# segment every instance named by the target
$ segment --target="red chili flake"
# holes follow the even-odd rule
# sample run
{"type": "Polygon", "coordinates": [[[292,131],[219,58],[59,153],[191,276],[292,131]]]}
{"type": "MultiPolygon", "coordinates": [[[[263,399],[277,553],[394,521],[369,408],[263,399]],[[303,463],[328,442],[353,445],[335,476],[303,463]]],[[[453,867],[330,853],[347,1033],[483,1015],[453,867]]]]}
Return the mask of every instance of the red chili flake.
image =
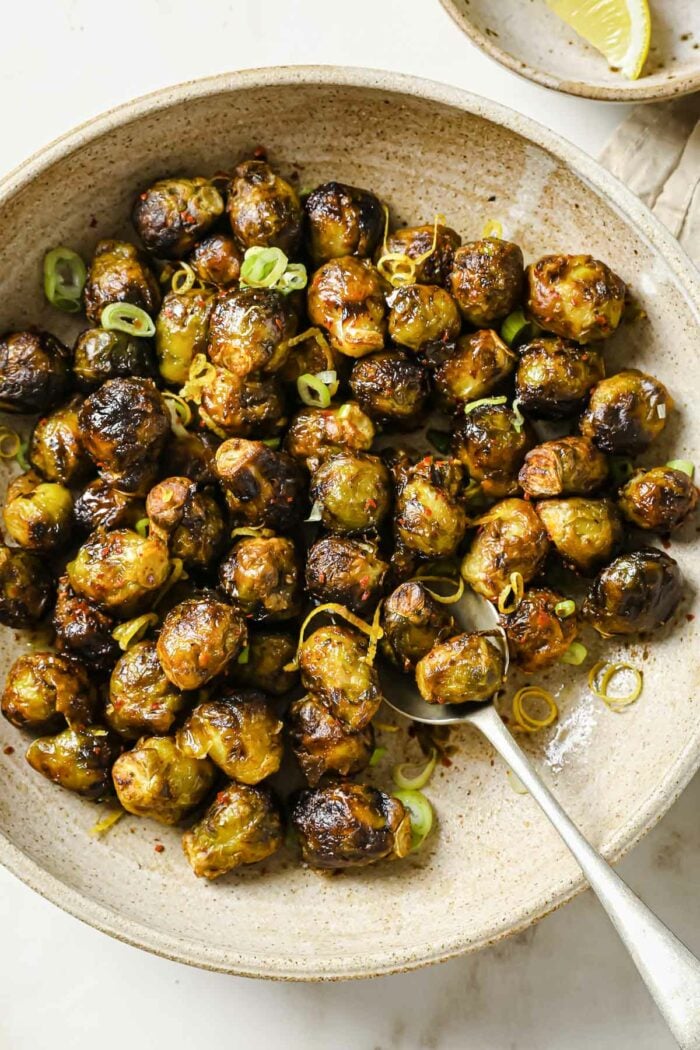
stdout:
{"type": "Polygon", "coordinates": [[[365,509],[371,509],[373,510],[377,508],[377,501],[372,498],[368,498],[365,503],[365,509]]]}
{"type": "Polygon", "coordinates": [[[370,591],[368,590],[364,590],[361,594],[361,601],[367,601],[370,596],[370,591]]]}
{"type": "Polygon", "coordinates": [[[325,584],[326,580],[326,573],[322,572],[318,574],[318,581],[321,585],[325,584]]]}
{"type": "Polygon", "coordinates": [[[360,586],[364,588],[366,588],[369,581],[369,576],[365,574],[359,581],[360,586]]]}
{"type": "Polygon", "coordinates": [[[695,614],[689,613],[687,614],[686,615],[686,619],[689,623],[690,622],[694,621],[695,617],[695,614]]]}
{"type": "Polygon", "coordinates": [[[155,852],[159,853],[159,854],[164,852],[165,850],[165,846],[161,843],[157,843],[154,847],[155,852]]]}
{"type": "Polygon", "coordinates": [[[226,794],[223,790],[216,795],[216,797],[215,801],[220,804],[222,804],[226,799],[226,794]]]}
{"type": "Polygon", "coordinates": [[[259,144],[253,151],[253,158],[261,160],[267,160],[267,151],[265,147],[259,144]]]}
{"type": "Polygon", "coordinates": [[[664,549],[666,550],[670,549],[671,545],[671,541],[667,537],[663,537],[662,539],[661,537],[661,543],[664,549]]]}
{"type": "Polygon", "coordinates": [[[15,749],[12,745],[8,745],[3,749],[3,753],[6,755],[10,755],[14,754],[15,749]]]}
{"type": "Polygon", "coordinates": [[[428,517],[432,517],[433,516],[433,512],[429,507],[425,506],[424,508],[425,512],[428,517]]]}
{"type": "Polygon", "coordinates": [[[145,191],[140,194],[140,199],[143,200],[147,199],[148,195],[149,194],[145,191]]]}

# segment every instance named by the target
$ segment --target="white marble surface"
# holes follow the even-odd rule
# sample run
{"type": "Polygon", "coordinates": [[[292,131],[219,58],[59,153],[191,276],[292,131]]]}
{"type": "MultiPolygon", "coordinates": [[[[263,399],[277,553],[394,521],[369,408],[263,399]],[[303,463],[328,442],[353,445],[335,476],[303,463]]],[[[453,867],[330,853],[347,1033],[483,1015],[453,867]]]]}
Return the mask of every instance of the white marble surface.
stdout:
{"type": "MultiPolygon", "coordinates": [[[[132,1050],[191,1050],[192,1046],[272,1048],[282,1044],[288,1050],[604,1050],[668,1050],[674,1046],[594,900],[587,894],[521,936],[485,952],[418,973],[347,984],[307,986],[277,985],[199,972],[146,955],[87,928],[40,899],[6,873],[0,871],[0,1050],[121,1050],[127,1041],[132,1050]]],[[[464,40],[435,0],[208,0],[124,0],[118,5],[85,0],[37,0],[4,6],[0,36],[0,174],[46,142],[103,109],[165,84],[231,69],[274,64],[339,63],[389,68],[450,82],[518,108],[596,154],[627,108],[561,97],[519,80],[489,61],[464,40]]],[[[622,873],[658,913],[700,953],[700,777],[669,814],[621,866],[622,873]]]]}

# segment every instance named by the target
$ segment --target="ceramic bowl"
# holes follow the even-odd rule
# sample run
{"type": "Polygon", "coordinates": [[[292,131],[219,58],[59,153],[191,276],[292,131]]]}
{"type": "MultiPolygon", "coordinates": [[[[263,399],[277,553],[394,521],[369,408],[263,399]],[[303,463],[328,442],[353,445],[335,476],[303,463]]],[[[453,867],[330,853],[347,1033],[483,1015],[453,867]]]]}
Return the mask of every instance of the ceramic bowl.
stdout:
{"type": "Polygon", "coordinates": [[[478,47],[511,70],[546,87],[587,98],[631,102],[657,101],[700,91],[700,7],[695,0],[662,0],[650,4],[652,19],[652,37],[650,53],[642,76],[634,82],[611,70],[603,57],[548,8],[544,0],[447,0],[440,1],[457,24],[478,47]]]}
{"type": "MultiPolygon", "coordinates": [[[[437,84],[386,73],[332,68],[282,68],[238,73],[174,87],[107,113],[46,148],[0,183],[0,224],[3,230],[0,330],[35,322],[71,339],[75,323],[42,302],[41,257],[50,246],[67,243],[87,255],[100,237],[130,235],[129,213],[134,193],[164,172],[215,172],[263,143],[280,170],[298,173],[302,187],[333,178],[372,188],[391,203],[397,221],[430,222],[439,211],[466,237],[478,236],[486,220],[497,218],[530,258],[551,250],[591,253],[605,260],[635,288],[648,316],[621,332],[608,351],[613,367],[629,363],[652,371],[668,384],[679,406],[654,457],[700,459],[700,417],[694,401],[700,378],[695,329],[700,299],[697,275],[676,244],[635,197],[592,160],[545,129],[488,101],[437,84]]],[[[440,767],[428,790],[438,814],[438,830],[423,851],[406,861],[324,878],[301,868],[289,854],[210,884],[194,878],[181,853],[179,831],[126,816],[103,838],[89,834],[101,810],[46,782],[24,763],[22,734],[0,719],[0,861],[37,891],[79,918],[123,940],[179,961],[238,974],[304,980],[367,976],[412,968],[475,949],[528,925],[571,897],[582,886],[581,873],[530,798],[514,793],[502,763],[471,730],[460,731],[451,767],[440,767]]],[[[696,770],[700,757],[700,720],[697,713],[697,624],[691,616],[699,575],[692,530],[672,545],[688,579],[688,596],[674,626],[649,644],[634,641],[617,652],[645,669],[644,698],[624,715],[614,715],[589,693],[578,671],[565,685],[556,671],[545,680],[558,694],[563,715],[556,730],[525,741],[565,806],[606,857],[617,858],[663,814],[696,770]]],[[[2,634],[1,673],[24,644],[7,630],[2,634]]],[[[390,786],[391,757],[371,772],[376,782],[390,786]]],[[[405,732],[385,735],[390,748],[405,750],[405,732]]]]}

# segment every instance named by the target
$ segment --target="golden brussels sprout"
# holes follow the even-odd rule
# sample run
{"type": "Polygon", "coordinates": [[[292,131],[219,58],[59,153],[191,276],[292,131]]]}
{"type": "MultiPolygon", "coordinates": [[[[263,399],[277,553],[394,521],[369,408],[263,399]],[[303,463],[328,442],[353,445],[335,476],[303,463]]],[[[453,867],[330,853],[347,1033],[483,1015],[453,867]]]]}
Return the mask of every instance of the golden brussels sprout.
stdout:
{"type": "Polygon", "coordinates": [[[129,529],[107,530],[99,529],[80,547],[73,561],[66,566],[70,584],[74,591],[119,617],[129,617],[137,614],[149,605],[168,578],[170,567],[167,545],[157,536],[144,537],[129,529]]]}
{"type": "Polygon", "coordinates": [[[73,502],[69,490],[62,485],[52,482],[45,482],[35,471],[31,470],[14,479],[8,487],[3,512],[4,521],[7,533],[18,545],[26,549],[44,552],[54,551],[66,545],[70,537],[73,525],[73,502]]]}
{"type": "Polygon", "coordinates": [[[8,547],[0,542],[0,623],[10,627],[19,628],[28,627],[39,622],[47,610],[54,588],[54,580],[50,571],[39,557],[25,551],[8,547]]]}
{"type": "Polygon", "coordinates": [[[381,645],[383,653],[404,672],[412,671],[418,662],[436,645],[455,634],[457,630],[454,619],[446,606],[437,602],[423,584],[417,581],[408,581],[399,585],[383,603],[381,623],[384,633],[381,645]]]}
{"type": "Polygon", "coordinates": [[[58,729],[67,722],[74,729],[81,729],[92,721],[96,699],[86,667],[74,658],[53,652],[34,651],[19,657],[10,668],[2,697],[1,707],[4,717],[17,727],[46,732],[58,729]]]}
{"type": "Polygon", "coordinates": [[[536,498],[590,494],[600,487],[608,478],[608,464],[606,458],[589,439],[573,435],[551,440],[537,446],[527,453],[518,477],[521,487],[528,496],[536,498]]]}
{"type": "Polygon", "coordinates": [[[100,479],[96,479],[89,484],[75,501],[74,514],[77,525],[86,532],[91,532],[99,528],[115,528],[132,526],[145,516],[145,504],[142,496],[136,493],[123,492],[100,479]]]}
{"type": "Polygon", "coordinates": [[[361,635],[346,627],[332,625],[319,628],[306,638],[300,648],[298,659],[303,687],[324,702],[335,716],[351,729],[357,731],[367,726],[376,713],[382,701],[377,672],[365,659],[368,649],[368,641],[361,635]]]}
{"type": "Polygon", "coordinates": [[[401,545],[429,557],[449,557],[455,553],[465,534],[467,524],[466,513],[459,498],[465,478],[460,462],[448,458],[438,459],[427,455],[423,459],[400,474],[397,488],[395,514],[395,534],[401,545]]]}
{"type": "Polygon", "coordinates": [[[389,335],[394,342],[416,352],[427,343],[438,341],[444,342],[456,338],[459,334],[461,327],[460,313],[452,296],[440,286],[423,284],[414,284],[398,288],[389,297],[390,310],[388,320],[389,335]]]}
{"type": "Polygon", "coordinates": [[[298,247],[301,237],[303,214],[298,194],[291,184],[275,173],[265,161],[252,159],[240,163],[236,168],[228,190],[227,210],[233,234],[238,243],[245,249],[258,246],[279,248],[288,255],[293,255],[298,247]]]}
{"type": "Polygon", "coordinates": [[[164,620],[157,645],[158,658],[168,679],[180,690],[198,689],[224,670],[239,654],[247,642],[247,632],[244,620],[239,611],[209,593],[184,601],[172,608],[164,620]]]}
{"type": "Polygon", "coordinates": [[[405,255],[416,262],[415,280],[420,283],[446,285],[452,268],[455,250],[461,246],[461,237],[451,227],[430,225],[401,228],[388,235],[384,244],[379,248],[377,255],[390,254],[405,255]]]}
{"type": "Polygon", "coordinates": [[[220,586],[228,598],[249,618],[256,622],[269,622],[291,619],[300,613],[302,605],[300,560],[294,543],[289,537],[252,537],[239,540],[220,565],[219,574],[220,586]]]}
{"type": "Polygon", "coordinates": [[[500,649],[483,635],[476,633],[462,633],[433,647],[417,664],[415,669],[416,683],[425,702],[439,704],[458,704],[485,700],[493,696],[503,684],[505,671],[504,657],[500,649]]]}
{"type": "Polygon", "coordinates": [[[224,233],[212,233],[197,244],[188,260],[198,279],[206,285],[213,285],[218,288],[225,288],[239,280],[242,254],[233,237],[224,233]]]}
{"type": "Polygon", "coordinates": [[[116,624],[114,620],[103,612],[98,606],[73,590],[66,575],[59,580],[52,622],[59,646],[82,658],[92,668],[99,672],[110,668],[115,662],[120,652],[119,647],[112,634],[116,624]]]}
{"type": "Polygon", "coordinates": [[[226,536],[226,526],[222,512],[213,496],[206,492],[198,492],[194,481],[184,477],[169,477],[150,490],[146,502],[146,510],[153,534],[161,537],[169,546],[171,556],[180,559],[186,566],[205,567],[217,558],[225,542],[226,536]]]}
{"type": "Polygon", "coordinates": [[[279,850],[283,843],[283,830],[279,808],[270,791],[265,786],[253,786],[231,783],[216,795],[215,800],[203,816],[183,837],[183,850],[196,876],[214,879],[238,867],[264,860],[279,850]]]}
{"type": "Polygon", "coordinates": [[[462,576],[472,589],[495,602],[502,590],[511,583],[510,577],[515,571],[521,574],[524,584],[529,583],[541,569],[549,549],[549,540],[545,529],[534,507],[522,499],[507,499],[498,503],[483,516],[481,524],[461,565],[462,576]]]}
{"type": "Polygon", "coordinates": [[[117,661],[111,675],[109,685],[109,701],[104,712],[108,725],[125,739],[137,739],[145,733],[166,735],[170,730],[177,716],[185,705],[185,699],[180,691],[175,689],[164,673],[158,659],[156,642],[148,640],[133,644],[117,661]]]}
{"type": "Polygon", "coordinates": [[[337,182],[329,182],[319,186],[309,194],[305,202],[307,247],[312,262],[315,268],[332,259],[348,256],[371,257],[380,240],[384,225],[384,214],[381,202],[372,192],[337,182]]]}
{"type": "Polygon", "coordinates": [[[178,435],[173,433],[167,443],[161,459],[161,470],[171,476],[186,476],[200,485],[214,484],[216,480],[214,465],[216,449],[221,441],[207,430],[197,433],[185,431],[178,435]]]}
{"type": "Polygon", "coordinates": [[[673,400],[665,386],[655,378],[634,368],[616,374],[600,382],[592,391],[589,403],[580,420],[580,430],[583,435],[592,439],[603,452],[615,455],[636,455],[644,451],[666,426],[667,418],[674,406],[673,400]]]}
{"type": "Polygon", "coordinates": [[[386,858],[396,859],[405,857],[411,850],[411,828],[410,817],[399,800],[372,787],[346,782],[339,782],[312,790],[304,791],[295,806],[291,818],[300,842],[303,860],[314,869],[339,869],[364,866],[386,858]]]}
{"type": "Polygon", "coordinates": [[[388,564],[380,557],[376,544],[340,536],[325,536],[316,541],[308,551],[305,571],[306,589],[310,596],[320,603],[339,603],[360,616],[373,610],[383,593],[384,581],[388,571],[388,564]]]}
{"type": "Polygon", "coordinates": [[[447,345],[439,348],[433,377],[435,388],[444,405],[451,408],[485,397],[502,384],[514,370],[517,358],[496,332],[490,329],[481,329],[473,333],[459,337],[453,353],[447,345]]]}
{"type": "Polygon", "coordinates": [[[621,490],[618,506],[625,518],[640,528],[667,533],[679,527],[695,510],[698,500],[698,490],[690,476],[682,470],[666,466],[638,471],[621,490]]]}
{"type": "Polygon", "coordinates": [[[155,315],[159,308],[161,297],[158,281],[139,250],[132,243],[102,239],[96,246],[89,269],[83,295],[85,312],[89,320],[99,326],[103,308],[112,303],[129,303],[142,309],[150,315],[155,315]]]}
{"type": "Polygon", "coordinates": [[[553,499],[537,503],[537,511],[550,539],[567,566],[586,575],[593,575],[600,566],[610,561],[622,543],[623,531],[619,513],[612,501],[572,497],[564,499],[553,499]]]}
{"type": "Polygon", "coordinates": [[[215,463],[216,474],[223,488],[229,510],[236,521],[254,526],[264,526],[279,532],[287,532],[298,524],[302,517],[305,504],[305,488],[300,468],[289,455],[271,449],[262,442],[235,438],[230,438],[217,448],[215,463]]]}
{"type": "Polygon", "coordinates": [[[314,788],[325,774],[351,776],[368,767],[374,747],[374,733],[371,725],[358,732],[353,732],[331,713],[319,699],[309,694],[291,704],[288,713],[288,727],[294,753],[307,782],[314,788]]]}
{"type": "Polygon", "coordinates": [[[165,736],[142,737],[133,749],[123,754],[115,761],[112,771],[113,782],[119,802],[126,811],[141,817],[147,817],[166,825],[176,824],[201,802],[212,787],[216,776],[215,767],[206,759],[201,760],[182,754],[172,737],[165,736]]]}
{"type": "Polygon", "coordinates": [[[170,177],[157,181],[135,199],[132,214],[133,224],[142,242],[149,252],[161,259],[179,259],[188,253],[224,212],[224,201],[213,183],[203,177],[185,178],[170,177]]]}
{"type": "Polygon", "coordinates": [[[297,320],[286,296],[272,289],[241,288],[228,290],[217,298],[210,319],[207,355],[213,363],[227,369],[238,377],[244,377],[256,372],[276,372],[283,364],[289,351],[288,342],[296,334],[297,320]]]}
{"type": "Polygon", "coordinates": [[[92,471],[92,462],[83,449],[78,422],[78,411],[83,399],[75,397],[39,420],[32,434],[29,450],[29,457],[32,465],[47,481],[60,483],[67,486],[76,484],[83,480],[92,471]]]}
{"type": "Polygon", "coordinates": [[[193,288],[188,291],[178,292],[171,291],[164,298],[155,323],[155,346],[160,374],[166,383],[179,386],[185,384],[189,376],[190,367],[195,356],[206,351],[210,318],[215,300],[212,292],[199,288],[193,288]]]}
{"type": "Polygon", "coordinates": [[[84,797],[97,800],[109,797],[113,792],[110,770],[120,753],[122,745],[106,728],[94,725],[80,730],[66,729],[57,735],[40,737],[31,743],[26,753],[26,759],[30,766],[49,780],[84,797]]]}
{"type": "Polygon", "coordinates": [[[154,474],[159,456],[171,431],[171,419],[163,397],[151,381],[143,379],[120,378],[107,381],[83,403],[79,413],[80,434],[84,447],[96,465],[102,479],[122,491],[135,492],[154,474]]]}
{"type": "Polygon", "coordinates": [[[576,412],[582,407],[590,391],[605,375],[605,366],[602,354],[593,348],[577,346],[560,338],[546,337],[537,339],[522,347],[520,361],[516,375],[516,393],[520,407],[525,413],[537,417],[549,419],[563,418],[576,412]]]}
{"type": "Polygon", "coordinates": [[[563,596],[545,588],[534,588],[526,591],[514,612],[501,617],[501,622],[506,632],[511,659],[526,673],[533,673],[551,666],[564,654],[578,634],[578,622],[576,612],[570,615],[562,615],[563,596]]]}
{"type": "Polygon", "coordinates": [[[582,610],[584,616],[603,637],[631,634],[655,630],[669,619],[676,609],[682,596],[683,583],[678,564],[664,552],[653,548],[644,548],[620,556],[598,574],[592,584],[582,610]]]}
{"type": "Polygon", "coordinates": [[[297,637],[285,632],[263,630],[249,631],[247,651],[240,655],[246,658],[241,663],[240,659],[229,665],[227,676],[234,685],[262,691],[274,696],[281,696],[288,692],[298,684],[299,678],[298,671],[288,668],[296,659],[297,637]]]}
{"type": "Polygon", "coordinates": [[[521,300],[524,280],[524,268],[522,252],[518,246],[510,242],[496,238],[490,237],[467,243],[455,251],[448,286],[465,320],[476,327],[487,327],[504,318],[516,309],[521,300]]]}
{"type": "Polygon", "coordinates": [[[279,770],[283,754],[282,723],[264,694],[248,691],[224,693],[219,699],[203,702],[196,706],[177,734],[177,743],[183,754],[202,759],[207,756],[230,778],[245,784],[256,784],[279,770]]]}
{"type": "Polygon", "coordinates": [[[345,534],[360,533],[378,528],[390,511],[391,497],[389,472],[379,457],[363,453],[339,452],[324,459],[312,476],[311,498],[319,507],[323,525],[330,531],[345,534]]]}
{"type": "Polygon", "coordinates": [[[353,401],[323,409],[312,407],[302,409],[293,418],[284,442],[285,451],[299,464],[305,466],[312,472],[316,470],[325,456],[345,450],[349,452],[362,452],[370,449],[375,436],[375,427],[368,415],[353,401]]]}
{"type": "Polygon", "coordinates": [[[542,258],[527,268],[527,308],[530,315],[541,327],[562,337],[584,343],[605,339],[612,335],[621,320],[624,309],[626,290],[624,282],[603,263],[587,255],[550,255],[542,258]]]}
{"type": "Polygon", "coordinates": [[[49,333],[38,330],[8,333],[0,338],[0,410],[15,413],[45,412],[56,405],[62,398],[68,386],[68,350],[61,342],[49,333]]]}
{"type": "Polygon", "coordinates": [[[383,348],[386,334],[384,287],[380,275],[369,260],[348,256],[325,263],[315,273],[308,288],[307,307],[311,322],[327,331],[332,346],[345,355],[356,358],[383,348]]]}
{"type": "Polygon", "coordinates": [[[211,366],[197,380],[200,402],[200,417],[203,423],[219,436],[254,437],[264,437],[274,435],[287,423],[285,395],[277,376],[253,375],[241,377],[235,375],[227,369],[211,366]]]}
{"type": "Polygon", "coordinates": [[[517,416],[512,409],[505,404],[487,402],[470,409],[456,424],[452,438],[452,453],[466,468],[472,480],[480,483],[482,491],[489,497],[499,499],[519,492],[518,471],[526,456],[527,451],[534,444],[535,436],[528,422],[517,416]]]}
{"type": "Polygon", "coordinates": [[[419,424],[425,410],[430,392],[430,385],[426,369],[400,352],[389,350],[365,356],[354,365],[350,378],[350,387],[361,408],[378,424],[400,429],[415,429],[419,424]]]}
{"type": "Polygon", "coordinates": [[[81,390],[88,392],[95,390],[106,380],[123,377],[136,377],[151,378],[157,375],[152,340],[116,331],[112,331],[101,328],[90,328],[82,332],[78,337],[75,345],[72,369],[81,390]]]}

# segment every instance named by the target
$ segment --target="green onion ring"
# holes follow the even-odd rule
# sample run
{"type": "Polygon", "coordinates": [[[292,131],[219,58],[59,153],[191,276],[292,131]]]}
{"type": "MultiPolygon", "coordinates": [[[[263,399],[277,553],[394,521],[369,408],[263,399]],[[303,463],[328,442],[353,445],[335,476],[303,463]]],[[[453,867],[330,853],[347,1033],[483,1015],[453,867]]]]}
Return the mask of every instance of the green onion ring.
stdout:
{"type": "Polygon", "coordinates": [[[502,324],[500,333],[503,340],[511,347],[516,339],[529,327],[529,323],[522,310],[518,309],[507,316],[502,324]]]}
{"type": "Polygon", "coordinates": [[[288,294],[294,291],[302,290],[307,286],[308,278],[306,267],[300,263],[288,263],[286,269],[277,282],[276,287],[282,294],[288,294]]]}
{"type": "Polygon", "coordinates": [[[672,460],[665,465],[670,468],[687,474],[691,479],[694,477],[695,467],[691,461],[687,460],[672,460]]]}
{"type": "Polygon", "coordinates": [[[241,651],[237,659],[237,663],[241,665],[248,664],[250,656],[250,646],[246,645],[241,651]]]}
{"type": "Polygon", "coordinates": [[[81,298],[87,277],[87,269],[81,257],[75,251],[63,246],[59,246],[46,253],[43,260],[44,290],[45,296],[50,304],[63,311],[69,313],[79,312],[81,305],[81,298]]]}
{"type": "Polygon", "coordinates": [[[432,805],[421,791],[408,789],[395,792],[393,796],[400,801],[409,814],[411,826],[412,852],[418,851],[432,829],[434,816],[432,805]]]}
{"type": "Polygon", "coordinates": [[[134,525],[134,530],[141,536],[145,538],[148,534],[150,525],[150,521],[148,517],[140,518],[134,525]]]}
{"type": "Polygon", "coordinates": [[[251,247],[246,250],[244,258],[240,271],[240,285],[244,287],[261,288],[272,288],[277,284],[287,268],[288,262],[287,256],[281,249],[274,247],[251,247]]]}
{"type": "Polygon", "coordinates": [[[574,666],[580,666],[585,660],[588,654],[588,650],[582,643],[574,641],[570,645],[566,651],[559,658],[562,663],[568,664],[574,666]]]}
{"type": "Polygon", "coordinates": [[[307,406],[314,407],[327,408],[331,402],[331,392],[328,386],[318,376],[307,373],[300,376],[297,380],[297,388],[300,399],[307,406]]]}
{"type": "Polygon", "coordinates": [[[556,603],[554,610],[556,615],[561,618],[568,618],[576,613],[576,603],[571,599],[566,599],[556,603]]]}
{"type": "Polygon", "coordinates": [[[408,790],[416,790],[425,786],[430,779],[434,771],[437,761],[437,750],[433,748],[427,763],[419,773],[413,777],[406,776],[406,770],[417,768],[415,763],[403,763],[395,766],[392,771],[392,775],[394,782],[398,788],[408,790]]]}
{"type": "Polygon", "coordinates": [[[118,625],[112,632],[112,636],[118,643],[121,650],[125,652],[129,649],[131,645],[141,640],[148,630],[152,626],[158,622],[158,616],[154,613],[148,613],[118,625]]]}
{"type": "Polygon", "coordinates": [[[101,313],[100,322],[102,328],[109,331],[120,331],[138,337],[148,338],[155,334],[155,324],[146,311],[130,303],[122,302],[116,302],[106,305],[101,313]]]}
{"type": "Polygon", "coordinates": [[[387,752],[387,748],[383,746],[378,746],[380,747],[375,748],[369,760],[369,766],[373,767],[377,765],[383,758],[387,752]]]}

